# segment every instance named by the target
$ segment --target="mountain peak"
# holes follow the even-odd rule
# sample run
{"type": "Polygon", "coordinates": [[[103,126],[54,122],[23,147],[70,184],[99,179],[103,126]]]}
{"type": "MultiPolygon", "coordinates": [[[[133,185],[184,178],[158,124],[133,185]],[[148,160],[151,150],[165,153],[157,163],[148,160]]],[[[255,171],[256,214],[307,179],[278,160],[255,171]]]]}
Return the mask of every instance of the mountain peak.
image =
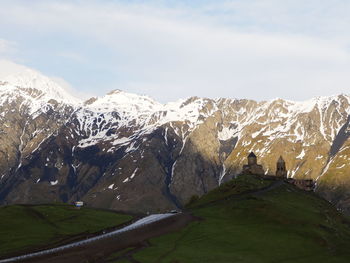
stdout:
{"type": "Polygon", "coordinates": [[[62,102],[73,105],[80,103],[80,100],[74,97],[70,94],[58,84],[48,77],[45,76],[39,72],[31,69],[27,68],[21,71],[7,76],[2,78],[3,82],[3,91],[8,90],[16,89],[18,88],[28,96],[34,99],[39,100],[48,101],[53,99],[59,102],[62,102]]]}
{"type": "Polygon", "coordinates": [[[115,89],[107,93],[107,95],[113,95],[123,92],[123,91],[119,89],[115,89]]]}
{"type": "Polygon", "coordinates": [[[145,95],[140,95],[126,92],[117,89],[112,91],[101,97],[94,98],[87,103],[87,105],[90,110],[94,110],[107,112],[111,112],[117,110],[123,112],[128,115],[137,116],[138,114],[142,115],[144,113],[152,113],[157,111],[162,108],[162,104],[145,95]]]}

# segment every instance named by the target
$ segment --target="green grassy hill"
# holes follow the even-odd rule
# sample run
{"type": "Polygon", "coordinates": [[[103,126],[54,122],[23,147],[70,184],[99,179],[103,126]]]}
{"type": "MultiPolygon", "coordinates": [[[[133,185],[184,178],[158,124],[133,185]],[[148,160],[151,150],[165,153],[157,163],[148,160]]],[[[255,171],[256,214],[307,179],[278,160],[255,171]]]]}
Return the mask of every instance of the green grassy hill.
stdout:
{"type": "MultiPolygon", "coordinates": [[[[133,258],[141,262],[198,263],[213,262],[245,262],[249,263],[260,262],[290,262],[295,263],[308,262],[350,262],[350,221],[339,213],[331,204],[312,193],[304,192],[286,183],[263,180],[253,176],[242,176],[223,185],[197,200],[194,198],[187,208],[199,219],[178,232],[166,235],[150,240],[150,246],[134,254],[133,258]]],[[[124,262],[129,262],[123,258],[124,262]]]]}
{"type": "Polygon", "coordinates": [[[43,248],[57,245],[78,239],[84,238],[90,234],[98,232],[104,229],[116,226],[126,222],[133,218],[128,215],[120,214],[113,212],[88,208],[76,209],[72,206],[66,205],[13,205],[9,206],[0,207],[0,258],[15,252],[28,251],[38,248],[43,248]]]}

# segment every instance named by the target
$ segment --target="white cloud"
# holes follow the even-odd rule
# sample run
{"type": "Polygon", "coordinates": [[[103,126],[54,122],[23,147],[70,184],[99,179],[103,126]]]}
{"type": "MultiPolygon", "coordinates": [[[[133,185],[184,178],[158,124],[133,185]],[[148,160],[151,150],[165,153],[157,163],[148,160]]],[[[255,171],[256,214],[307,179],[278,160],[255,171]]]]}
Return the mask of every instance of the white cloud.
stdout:
{"type": "MultiPolygon", "coordinates": [[[[63,1],[37,1],[32,4],[24,4],[0,9],[0,17],[9,24],[33,32],[40,31],[40,34],[73,36],[79,39],[82,49],[94,57],[83,62],[100,64],[120,77],[117,88],[150,95],[164,102],[191,95],[214,97],[245,97],[259,99],[278,97],[301,100],[317,95],[327,95],[335,93],[349,93],[347,84],[350,80],[350,55],[348,47],[349,41],[346,33],[331,35],[330,25],[336,28],[335,32],[340,32],[339,28],[346,30],[335,11],[342,7],[341,14],[350,9],[336,1],[340,7],[329,6],[325,0],[313,9],[311,4],[298,5],[288,0],[285,8],[275,0],[253,1],[233,1],[220,4],[204,6],[198,9],[183,7],[173,8],[145,5],[114,4],[110,3],[100,4],[96,1],[73,2],[63,1]],[[111,57],[104,57],[100,54],[107,50],[111,57]],[[289,14],[296,7],[296,15],[289,14]],[[232,13],[221,15],[224,11],[232,13]],[[306,18],[313,22],[308,24],[306,18]],[[93,48],[86,46],[91,43],[93,48]],[[321,20],[321,27],[317,25],[321,20]]],[[[65,52],[58,54],[81,63],[82,54],[71,51],[65,46],[65,52]]],[[[78,76],[83,78],[92,76],[78,76]]]]}

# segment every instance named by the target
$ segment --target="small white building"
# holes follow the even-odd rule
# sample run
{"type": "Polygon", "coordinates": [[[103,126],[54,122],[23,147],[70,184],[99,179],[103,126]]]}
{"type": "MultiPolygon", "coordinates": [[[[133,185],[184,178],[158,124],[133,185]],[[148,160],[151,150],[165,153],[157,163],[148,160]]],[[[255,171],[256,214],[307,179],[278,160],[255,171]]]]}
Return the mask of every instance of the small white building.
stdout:
{"type": "Polygon", "coordinates": [[[84,203],[83,201],[76,201],[75,203],[75,207],[77,207],[78,208],[83,207],[84,203]]]}

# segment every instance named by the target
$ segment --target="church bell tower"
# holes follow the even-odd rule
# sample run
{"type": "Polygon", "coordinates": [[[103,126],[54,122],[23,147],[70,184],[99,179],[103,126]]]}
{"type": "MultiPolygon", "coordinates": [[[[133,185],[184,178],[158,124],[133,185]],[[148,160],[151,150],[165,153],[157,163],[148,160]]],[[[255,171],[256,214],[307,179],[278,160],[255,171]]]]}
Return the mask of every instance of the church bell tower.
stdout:
{"type": "Polygon", "coordinates": [[[280,156],[277,162],[276,176],[278,177],[282,177],[287,178],[287,174],[286,165],[284,159],[280,156]]]}

